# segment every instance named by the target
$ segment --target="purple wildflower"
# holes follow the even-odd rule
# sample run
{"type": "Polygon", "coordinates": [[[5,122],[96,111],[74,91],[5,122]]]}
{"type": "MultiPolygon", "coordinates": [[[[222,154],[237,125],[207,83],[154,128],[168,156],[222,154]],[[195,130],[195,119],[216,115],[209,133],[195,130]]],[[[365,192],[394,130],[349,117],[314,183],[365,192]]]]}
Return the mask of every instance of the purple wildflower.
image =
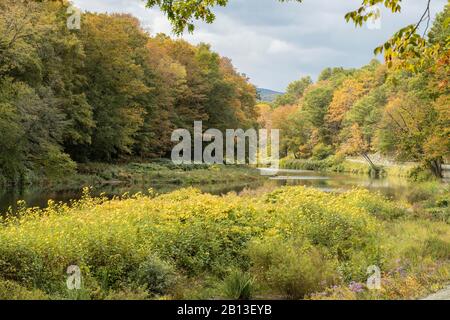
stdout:
{"type": "Polygon", "coordinates": [[[353,292],[358,293],[360,293],[364,291],[364,286],[363,284],[352,281],[349,285],[349,289],[353,292]]]}

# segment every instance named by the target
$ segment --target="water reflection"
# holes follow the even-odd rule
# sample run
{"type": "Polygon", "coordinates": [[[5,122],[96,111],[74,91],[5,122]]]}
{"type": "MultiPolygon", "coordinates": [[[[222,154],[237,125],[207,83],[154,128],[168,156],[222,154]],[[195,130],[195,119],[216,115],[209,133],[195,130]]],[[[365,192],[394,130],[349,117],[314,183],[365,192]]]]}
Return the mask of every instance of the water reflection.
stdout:
{"type": "MultiPolygon", "coordinates": [[[[256,190],[260,188],[265,191],[274,189],[280,186],[290,186],[299,185],[316,188],[328,192],[342,192],[357,187],[362,187],[370,190],[379,192],[390,198],[397,199],[402,199],[405,192],[408,188],[412,186],[406,179],[395,178],[374,179],[367,176],[362,176],[346,174],[322,173],[312,171],[300,170],[279,170],[275,176],[269,176],[257,182],[251,183],[245,182],[230,184],[192,185],[204,192],[219,195],[234,192],[238,193],[244,190],[256,190]]],[[[18,200],[25,200],[28,206],[32,206],[45,207],[49,199],[57,201],[68,202],[72,199],[79,199],[82,194],[81,190],[55,191],[50,192],[40,189],[30,189],[26,190],[5,190],[0,196],[0,212],[6,212],[10,206],[14,209],[18,200]]],[[[182,186],[171,184],[162,184],[156,180],[147,184],[126,185],[122,184],[108,185],[93,189],[93,195],[99,195],[102,193],[109,197],[121,195],[127,192],[131,194],[139,192],[145,193],[151,188],[159,193],[166,193],[183,187],[182,186]]]]}

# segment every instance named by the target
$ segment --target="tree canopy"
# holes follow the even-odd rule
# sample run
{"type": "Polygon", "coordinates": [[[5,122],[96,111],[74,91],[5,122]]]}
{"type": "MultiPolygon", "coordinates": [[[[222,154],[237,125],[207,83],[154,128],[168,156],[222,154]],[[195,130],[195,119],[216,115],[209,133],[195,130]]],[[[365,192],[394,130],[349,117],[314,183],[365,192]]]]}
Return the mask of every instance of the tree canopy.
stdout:
{"type": "Polygon", "coordinates": [[[182,40],[174,40],[165,35],[150,36],[133,16],[124,14],[102,14],[86,13],[82,15],[82,29],[71,31],[66,27],[68,1],[30,1],[0,0],[0,133],[2,137],[0,159],[0,179],[16,182],[28,180],[38,176],[64,175],[74,170],[77,162],[94,161],[118,162],[166,156],[172,147],[171,134],[174,128],[193,128],[193,121],[204,120],[204,128],[247,128],[255,126],[257,115],[255,110],[256,90],[246,77],[236,70],[230,60],[214,52],[205,44],[194,46],[182,40]]]}

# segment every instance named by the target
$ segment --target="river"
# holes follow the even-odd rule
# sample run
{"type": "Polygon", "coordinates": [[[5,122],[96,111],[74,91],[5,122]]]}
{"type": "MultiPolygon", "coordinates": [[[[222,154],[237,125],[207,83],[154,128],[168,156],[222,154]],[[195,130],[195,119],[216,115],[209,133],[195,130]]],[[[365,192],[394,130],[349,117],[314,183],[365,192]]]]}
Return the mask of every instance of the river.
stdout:
{"type": "MultiPolygon", "coordinates": [[[[328,192],[342,192],[357,187],[361,187],[373,191],[379,192],[392,199],[402,199],[406,190],[412,186],[406,179],[394,178],[385,178],[377,179],[366,176],[346,174],[328,173],[322,173],[313,171],[299,170],[280,170],[276,176],[269,176],[257,182],[251,183],[243,182],[230,185],[230,184],[199,185],[195,186],[205,192],[220,195],[230,192],[239,192],[260,189],[269,190],[274,189],[280,186],[291,185],[300,185],[319,189],[328,192]]],[[[73,199],[79,199],[82,193],[81,190],[51,191],[33,188],[24,190],[7,190],[0,194],[0,212],[5,213],[11,206],[15,211],[17,201],[24,200],[28,206],[35,207],[45,207],[49,199],[57,201],[68,202],[73,199]]],[[[146,192],[150,187],[159,193],[163,193],[172,191],[183,187],[178,185],[168,184],[161,184],[157,181],[147,184],[126,185],[122,184],[114,185],[109,185],[93,189],[93,194],[98,195],[102,193],[109,197],[117,195],[121,195],[127,192],[133,194],[139,192],[146,192]]]]}

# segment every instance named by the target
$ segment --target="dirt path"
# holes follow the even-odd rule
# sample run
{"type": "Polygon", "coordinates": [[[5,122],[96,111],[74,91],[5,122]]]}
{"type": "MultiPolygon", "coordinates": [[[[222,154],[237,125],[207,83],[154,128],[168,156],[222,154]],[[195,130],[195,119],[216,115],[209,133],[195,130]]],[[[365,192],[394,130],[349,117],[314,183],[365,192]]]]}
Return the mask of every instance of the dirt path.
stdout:
{"type": "Polygon", "coordinates": [[[427,297],[421,300],[450,300],[450,286],[447,287],[447,288],[440,291],[427,297]]]}

